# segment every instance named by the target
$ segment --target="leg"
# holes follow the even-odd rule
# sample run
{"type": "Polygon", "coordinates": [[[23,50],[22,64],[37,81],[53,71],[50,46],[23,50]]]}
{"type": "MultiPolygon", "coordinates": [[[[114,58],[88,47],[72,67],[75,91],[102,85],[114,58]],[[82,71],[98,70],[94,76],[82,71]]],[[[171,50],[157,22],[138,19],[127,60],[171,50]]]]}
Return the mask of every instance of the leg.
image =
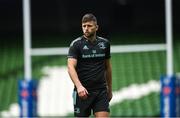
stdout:
{"type": "Polygon", "coordinates": [[[97,93],[97,95],[93,105],[93,112],[95,117],[105,117],[105,118],[109,117],[109,113],[110,111],[109,106],[109,102],[107,92],[107,90],[99,90],[97,93]]]}
{"type": "Polygon", "coordinates": [[[109,112],[103,111],[98,112],[94,113],[94,114],[96,118],[100,117],[104,117],[105,118],[109,117],[109,112]]]}

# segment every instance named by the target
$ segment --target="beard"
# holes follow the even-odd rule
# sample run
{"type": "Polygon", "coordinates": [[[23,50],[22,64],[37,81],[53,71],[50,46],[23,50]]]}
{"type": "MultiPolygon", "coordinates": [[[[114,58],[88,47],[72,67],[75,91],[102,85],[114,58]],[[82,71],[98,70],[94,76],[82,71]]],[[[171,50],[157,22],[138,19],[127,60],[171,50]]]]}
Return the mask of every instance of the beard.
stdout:
{"type": "Polygon", "coordinates": [[[96,32],[85,32],[84,34],[87,38],[91,38],[94,37],[95,33],[96,32]]]}

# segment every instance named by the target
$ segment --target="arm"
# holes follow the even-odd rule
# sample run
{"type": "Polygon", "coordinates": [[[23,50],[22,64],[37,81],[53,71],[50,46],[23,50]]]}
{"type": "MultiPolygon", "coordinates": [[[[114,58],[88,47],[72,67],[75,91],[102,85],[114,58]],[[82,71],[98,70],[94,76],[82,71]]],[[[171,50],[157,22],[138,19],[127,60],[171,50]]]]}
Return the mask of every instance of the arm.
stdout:
{"type": "Polygon", "coordinates": [[[77,63],[77,59],[72,58],[68,58],[68,63],[67,61],[68,65],[68,72],[72,81],[76,87],[77,89],[78,94],[80,98],[85,99],[87,98],[88,92],[86,89],[86,88],[83,87],[79,79],[75,68],[76,68],[77,63]]]}
{"type": "Polygon", "coordinates": [[[105,74],[106,77],[107,87],[109,99],[109,102],[112,98],[112,69],[110,59],[106,59],[105,61],[106,71],[106,76],[105,74]]]}

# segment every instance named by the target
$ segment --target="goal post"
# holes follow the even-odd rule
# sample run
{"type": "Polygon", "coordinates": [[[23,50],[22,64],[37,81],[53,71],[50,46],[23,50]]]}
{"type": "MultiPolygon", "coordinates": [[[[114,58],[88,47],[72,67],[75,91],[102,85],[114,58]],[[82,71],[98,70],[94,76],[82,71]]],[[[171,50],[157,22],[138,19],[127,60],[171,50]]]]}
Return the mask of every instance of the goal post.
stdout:
{"type": "Polygon", "coordinates": [[[169,117],[178,117],[179,115],[180,110],[178,110],[179,108],[179,102],[176,101],[179,101],[179,95],[178,91],[180,87],[178,83],[179,83],[179,79],[178,78],[175,74],[174,72],[173,59],[173,38],[172,13],[172,0],[165,0],[165,23],[166,33],[165,31],[166,37],[166,70],[167,72],[165,76],[161,76],[161,94],[160,92],[161,98],[161,116],[164,117],[168,118],[169,117]]]}
{"type": "Polygon", "coordinates": [[[31,60],[31,22],[30,7],[30,0],[22,0],[23,4],[23,30],[24,46],[24,77],[26,80],[30,80],[32,79],[32,75],[31,60]]]}

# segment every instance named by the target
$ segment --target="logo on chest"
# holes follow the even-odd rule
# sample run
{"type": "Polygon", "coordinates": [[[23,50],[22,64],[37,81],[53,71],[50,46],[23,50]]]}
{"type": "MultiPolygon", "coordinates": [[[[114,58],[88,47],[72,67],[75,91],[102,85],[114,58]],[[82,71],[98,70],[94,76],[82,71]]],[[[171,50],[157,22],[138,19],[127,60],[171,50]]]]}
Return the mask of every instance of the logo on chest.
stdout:
{"type": "Polygon", "coordinates": [[[83,50],[87,50],[90,49],[86,46],[88,45],[84,45],[83,50]]]}
{"type": "Polygon", "coordinates": [[[104,49],[106,48],[103,42],[100,42],[99,44],[94,47],[89,47],[86,45],[84,45],[82,49],[82,53],[80,54],[82,54],[82,58],[97,58],[98,56],[98,58],[101,57],[101,58],[104,57],[105,57],[105,50],[104,49]],[[104,50],[101,50],[102,49],[104,50]]]}
{"type": "Polygon", "coordinates": [[[101,43],[98,43],[99,48],[101,49],[105,49],[106,48],[104,42],[99,42],[101,43]]]}

